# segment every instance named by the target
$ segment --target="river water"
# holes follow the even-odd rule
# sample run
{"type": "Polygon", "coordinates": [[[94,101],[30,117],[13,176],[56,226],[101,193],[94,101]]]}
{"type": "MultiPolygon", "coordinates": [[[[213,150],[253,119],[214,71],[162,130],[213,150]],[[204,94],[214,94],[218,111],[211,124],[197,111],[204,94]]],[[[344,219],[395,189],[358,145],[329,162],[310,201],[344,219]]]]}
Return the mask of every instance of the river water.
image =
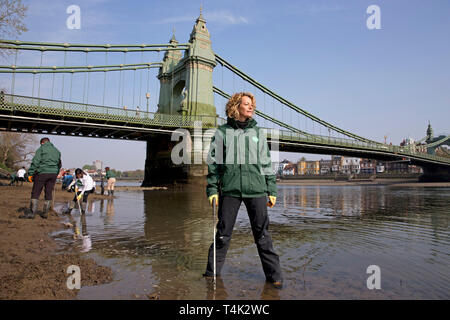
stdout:
{"type": "Polygon", "coordinates": [[[85,240],[75,239],[72,228],[53,234],[65,251],[80,250],[103,265],[110,266],[114,272],[114,281],[108,284],[81,288],[78,299],[146,299],[148,295],[158,295],[160,299],[420,299],[450,299],[450,234],[449,229],[450,207],[450,188],[393,187],[385,186],[279,186],[276,206],[269,210],[271,232],[275,249],[279,255],[285,280],[283,290],[274,289],[266,283],[253,239],[245,205],[240,209],[224,268],[215,290],[210,282],[202,277],[206,265],[207,253],[213,234],[212,213],[202,188],[189,188],[167,191],[116,191],[116,199],[92,201],[89,205],[89,211],[83,220],[75,209],[71,221],[80,228],[85,240]],[[366,270],[371,265],[379,266],[381,289],[368,289],[367,280],[372,274],[366,270]]]}

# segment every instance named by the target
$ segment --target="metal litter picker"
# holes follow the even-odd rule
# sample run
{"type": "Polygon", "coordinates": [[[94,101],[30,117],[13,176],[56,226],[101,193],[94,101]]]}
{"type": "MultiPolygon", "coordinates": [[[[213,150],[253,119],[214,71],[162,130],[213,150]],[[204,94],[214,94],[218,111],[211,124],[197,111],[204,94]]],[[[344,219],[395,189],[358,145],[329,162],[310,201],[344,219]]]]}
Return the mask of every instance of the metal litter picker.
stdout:
{"type": "Polygon", "coordinates": [[[216,199],[213,199],[213,212],[212,210],[213,218],[213,242],[213,271],[214,275],[213,277],[214,291],[216,288],[216,199]]]}

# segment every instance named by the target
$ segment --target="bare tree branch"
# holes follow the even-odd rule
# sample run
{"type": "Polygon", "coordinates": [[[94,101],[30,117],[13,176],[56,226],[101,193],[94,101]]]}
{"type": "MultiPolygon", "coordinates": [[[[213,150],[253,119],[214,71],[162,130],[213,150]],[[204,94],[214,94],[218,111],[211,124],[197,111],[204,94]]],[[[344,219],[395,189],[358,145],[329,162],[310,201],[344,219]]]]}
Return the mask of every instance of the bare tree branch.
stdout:
{"type": "Polygon", "coordinates": [[[36,135],[23,133],[6,132],[0,132],[0,162],[7,167],[14,169],[20,164],[25,165],[30,162],[30,155],[32,155],[37,147],[38,143],[36,135]]]}
{"type": "MultiPolygon", "coordinates": [[[[26,16],[28,6],[23,4],[21,0],[0,0],[0,38],[5,39],[3,38],[9,37],[16,38],[24,32],[28,31],[23,21],[26,16]]],[[[12,54],[15,50],[7,50],[0,50],[0,55],[4,58],[12,54]]]]}

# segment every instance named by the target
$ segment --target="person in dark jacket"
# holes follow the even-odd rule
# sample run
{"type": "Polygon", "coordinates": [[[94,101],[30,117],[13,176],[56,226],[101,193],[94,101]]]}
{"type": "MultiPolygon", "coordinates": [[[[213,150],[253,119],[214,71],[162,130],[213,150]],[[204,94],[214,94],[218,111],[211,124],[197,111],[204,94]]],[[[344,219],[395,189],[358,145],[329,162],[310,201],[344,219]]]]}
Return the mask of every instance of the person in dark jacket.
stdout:
{"type": "MultiPolygon", "coordinates": [[[[216,275],[220,276],[231,238],[232,232],[241,203],[244,202],[250,219],[253,235],[267,281],[271,283],[277,288],[281,288],[283,279],[278,255],[274,251],[271,237],[268,230],[269,222],[267,207],[275,206],[277,193],[275,176],[272,169],[270,154],[266,137],[262,129],[256,126],[256,121],[252,118],[255,108],[255,99],[253,94],[241,92],[233,95],[226,104],[227,123],[218,127],[214,136],[211,141],[210,150],[208,155],[207,196],[211,204],[215,201],[218,206],[218,218],[216,238],[216,275]]],[[[207,268],[204,276],[213,276],[213,243],[209,248],[207,268]]]]}
{"type": "Polygon", "coordinates": [[[26,219],[33,219],[37,211],[38,201],[43,188],[45,188],[45,200],[43,212],[41,215],[42,218],[47,218],[51,203],[53,189],[59,172],[61,167],[61,152],[50,142],[49,138],[45,137],[40,140],[40,146],[33,157],[31,165],[28,171],[28,180],[33,183],[31,195],[30,210],[25,212],[24,215],[19,216],[19,218],[26,219]]]}

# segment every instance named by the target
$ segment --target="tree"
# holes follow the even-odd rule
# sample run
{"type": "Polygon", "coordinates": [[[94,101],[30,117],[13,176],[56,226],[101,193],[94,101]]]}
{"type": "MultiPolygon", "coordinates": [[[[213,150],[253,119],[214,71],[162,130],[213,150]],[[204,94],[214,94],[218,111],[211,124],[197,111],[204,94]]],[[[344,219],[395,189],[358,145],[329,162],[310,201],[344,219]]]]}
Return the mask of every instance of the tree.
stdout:
{"type": "MultiPolygon", "coordinates": [[[[9,37],[16,37],[29,30],[24,26],[23,19],[25,18],[28,6],[23,4],[21,0],[0,0],[0,37],[4,39],[4,38],[9,37]]],[[[9,54],[11,54],[14,50],[0,50],[0,55],[4,57],[9,54]]]]}
{"type": "Polygon", "coordinates": [[[82,168],[84,171],[96,169],[95,168],[93,165],[85,164],[82,168]]]}
{"type": "Polygon", "coordinates": [[[20,35],[28,30],[24,24],[23,19],[25,18],[28,7],[27,5],[23,5],[21,0],[0,0],[0,34],[3,38],[5,35],[15,37],[16,35],[20,35]]]}
{"type": "Polygon", "coordinates": [[[13,169],[17,168],[21,165],[25,165],[29,164],[35,151],[38,142],[36,136],[31,134],[10,132],[0,132],[0,162],[6,167],[13,169]]]}
{"type": "Polygon", "coordinates": [[[122,176],[122,172],[118,170],[112,169],[110,169],[115,175],[118,179],[119,178],[122,176]]]}

